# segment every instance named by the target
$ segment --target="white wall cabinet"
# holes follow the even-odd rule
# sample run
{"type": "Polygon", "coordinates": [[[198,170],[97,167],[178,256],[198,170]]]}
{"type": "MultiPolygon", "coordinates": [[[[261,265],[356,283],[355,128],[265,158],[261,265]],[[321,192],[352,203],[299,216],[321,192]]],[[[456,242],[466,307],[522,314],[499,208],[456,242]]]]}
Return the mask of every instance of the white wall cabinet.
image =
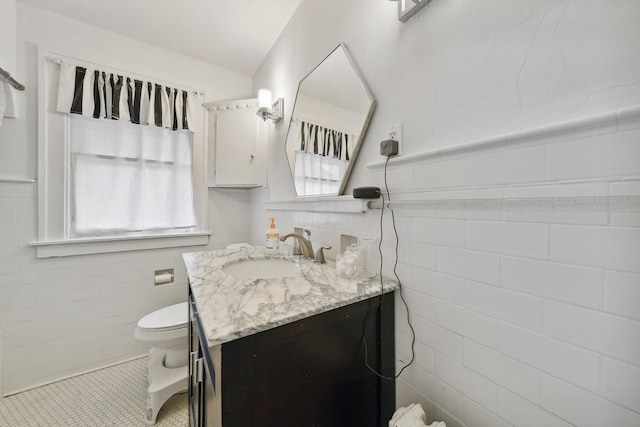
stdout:
{"type": "Polygon", "coordinates": [[[254,188],[266,185],[266,169],[267,125],[256,114],[257,108],[257,99],[245,99],[241,100],[209,103],[204,105],[208,112],[208,131],[209,139],[208,162],[208,187],[245,188],[254,188]]]}

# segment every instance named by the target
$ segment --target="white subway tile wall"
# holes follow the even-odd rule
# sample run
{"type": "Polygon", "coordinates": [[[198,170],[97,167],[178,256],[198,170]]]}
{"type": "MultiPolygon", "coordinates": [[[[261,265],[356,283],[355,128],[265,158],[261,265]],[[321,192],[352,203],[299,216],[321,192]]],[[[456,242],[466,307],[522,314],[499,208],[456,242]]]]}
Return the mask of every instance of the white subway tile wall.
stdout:
{"type": "MultiPolygon", "coordinates": [[[[35,248],[27,244],[37,239],[36,183],[0,182],[0,325],[2,373],[0,380],[1,394],[8,394],[138,357],[147,353],[148,348],[134,339],[133,332],[139,319],[153,310],[187,300],[187,277],[181,253],[208,249],[203,246],[41,259],[36,259],[35,248]],[[175,273],[174,284],[154,287],[153,277],[154,269],[173,268],[175,273]]],[[[212,195],[218,202],[210,202],[210,223],[214,233],[210,240],[209,248],[219,248],[233,242],[249,240],[248,194],[237,189],[212,195]],[[217,204],[224,203],[225,210],[217,204]]]]}
{"type": "Polygon", "coordinates": [[[616,133],[616,137],[612,139],[610,134],[581,138],[577,140],[548,145],[548,180],[568,180],[584,178],[592,178],[640,175],[640,147],[637,142],[640,138],[640,130],[635,130],[616,133]]]}
{"type": "Polygon", "coordinates": [[[602,357],[602,394],[608,399],[622,403],[629,408],[640,413],[640,400],[636,399],[640,392],[640,368],[606,357],[602,357]]]}
{"type": "Polygon", "coordinates": [[[497,385],[462,364],[439,353],[435,353],[436,357],[436,373],[438,377],[458,390],[463,390],[465,395],[478,403],[491,412],[496,412],[496,395],[497,385]]]}
{"type": "Polygon", "coordinates": [[[638,276],[633,274],[614,272],[609,271],[605,273],[604,284],[604,310],[610,313],[629,317],[636,320],[640,320],[640,286],[638,286],[638,276]]]}
{"type": "MultiPolygon", "coordinates": [[[[461,207],[396,205],[394,210],[400,235],[399,268],[416,335],[416,362],[397,381],[397,406],[421,402],[431,420],[445,420],[448,426],[470,427],[483,426],[640,426],[640,215],[637,209],[581,208],[550,208],[548,198],[640,196],[640,122],[636,111],[634,120],[625,121],[618,131],[611,123],[577,127],[574,132],[539,134],[513,144],[441,156],[433,160],[404,161],[394,166],[388,177],[392,200],[503,200],[518,198],[532,201],[516,209],[501,209],[476,203],[461,207]]],[[[311,229],[314,245],[331,243],[334,235],[378,236],[380,209],[361,214],[341,215],[336,222],[324,213],[269,211],[254,216],[259,231],[266,216],[275,216],[282,231],[301,225],[311,229]]],[[[410,358],[410,339],[403,304],[396,304],[397,367],[410,358]]],[[[393,277],[394,247],[391,220],[384,218],[384,275],[393,277]]],[[[380,166],[370,166],[367,185],[385,186],[380,166]]],[[[261,199],[255,197],[252,208],[261,211],[261,199]]]]}
{"type": "Polygon", "coordinates": [[[528,427],[538,427],[542,426],[549,427],[568,427],[573,425],[561,419],[538,406],[515,394],[501,387],[498,387],[497,400],[497,415],[511,424],[509,425],[528,427]]]}
{"type": "Polygon", "coordinates": [[[487,410],[483,407],[467,397],[463,396],[463,406],[462,421],[467,425],[471,425],[479,427],[510,427],[511,425],[498,417],[496,414],[487,410]]]}
{"type": "Polygon", "coordinates": [[[467,161],[467,186],[481,186],[501,184],[526,183],[540,182],[545,181],[546,175],[546,150],[545,146],[500,151],[489,154],[470,157],[467,161]]]}

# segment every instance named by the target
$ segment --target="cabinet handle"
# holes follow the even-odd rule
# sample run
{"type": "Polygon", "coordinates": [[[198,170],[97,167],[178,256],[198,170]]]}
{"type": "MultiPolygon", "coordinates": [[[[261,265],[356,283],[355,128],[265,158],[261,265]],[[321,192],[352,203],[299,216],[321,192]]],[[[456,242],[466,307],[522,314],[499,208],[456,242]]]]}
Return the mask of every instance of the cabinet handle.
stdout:
{"type": "Polygon", "coordinates": [[[192,385],[196,385],[203,382],[203,358],[198,358],[198,352],[195,351],[190,353],[190,360],[192,380],[192,385]]]}
{"type": "Polygon", "coordinates": [[[196,384],[199,384],[203,382],[204,375],[203,362],[203,358],[200,358],[196,360],[195,371],[195,378],[196,384]]]}
{"type": "Polygon", "coordinates": [[[196,379],[197,375],[196,368],[198,352],[194,351],[190,353],[190,361],[189,359],[190,365],[190,372],[192,376],[191,381],[191,382],[194,386],[196,383],[196,379]]]}
{"type": "Polygon", "coordinates": [[[253,154],[250,155],[250,160],[254,160],[254,158],[255,158],[253,154]]]}

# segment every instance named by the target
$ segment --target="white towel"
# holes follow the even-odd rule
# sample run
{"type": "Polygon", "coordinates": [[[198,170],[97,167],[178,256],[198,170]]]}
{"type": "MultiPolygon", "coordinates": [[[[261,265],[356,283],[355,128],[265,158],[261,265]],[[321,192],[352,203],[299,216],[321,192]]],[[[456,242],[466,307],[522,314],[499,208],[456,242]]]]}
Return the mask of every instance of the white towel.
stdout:
{"type": "Polygon", "coordinates": [[[426,423],[426,415],[420,403],[416,404],[412,404],[407,407],[398,409],[394,414],[392,418],[389,422],[389,427],[442,427],[446,427],[445,422],[435,422],[428,426],[426,423]]]}
{"type": "Polygon", "coordinates": [[[0,127],[2,124],[5,110],[7,102],[6,101],[6,96],[4,84],[4,80],[0,78],[0,127]]]}

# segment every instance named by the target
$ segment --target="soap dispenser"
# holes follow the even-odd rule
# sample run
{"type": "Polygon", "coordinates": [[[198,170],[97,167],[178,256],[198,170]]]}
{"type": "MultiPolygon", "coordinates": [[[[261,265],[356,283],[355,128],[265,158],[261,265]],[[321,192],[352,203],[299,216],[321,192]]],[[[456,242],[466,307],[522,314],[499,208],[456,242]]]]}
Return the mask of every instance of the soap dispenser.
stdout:
{"type": "Polygon", "coordinates": [[[279,239],[280,235],[278,230],[275,224],[275,218],[270,218],[271,223],[269,227],[266,232],[266,249],[279,249],[279,239]]]}

